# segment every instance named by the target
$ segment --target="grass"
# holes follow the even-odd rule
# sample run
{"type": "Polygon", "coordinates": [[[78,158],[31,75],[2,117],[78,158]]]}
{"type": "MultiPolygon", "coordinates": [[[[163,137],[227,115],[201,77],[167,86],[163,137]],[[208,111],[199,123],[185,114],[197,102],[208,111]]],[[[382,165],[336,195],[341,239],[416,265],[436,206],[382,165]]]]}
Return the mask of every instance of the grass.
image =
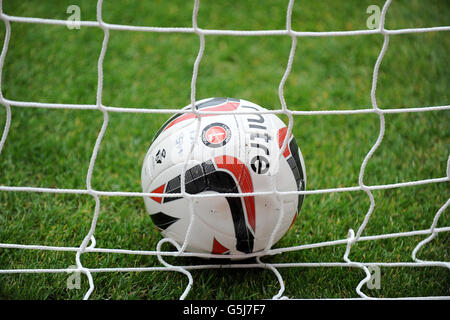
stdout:
{"type": "MultiPolygon", "coordinates": [[[[95,104],[97,84],[97,61],[103,37],[102,30],[95,28],[68,29],[63,26],[12,23],[12,36],[3,72],[2,93],[6,98],[24,101],[95,104]]],[[[84,188],[89,161],[103,118],[99,111],[54,110],[13,107],[11,128],[0,158],[0,185],[70,188],[84,188]]],[[[192,70],[199,44],[197,35],[111,31],[104,67],[103,104],[118,107],[179,108],[189,103],[192,70]]],[[[292,110],[313,110],[370,108],[371,76],[383,39],[381,35],[331,38],[299,38],[292,71],[285,86],[286,103],[292,110]]],[[[271,109],[280,108],[277,88],[285,69],[291,41],[288,37],[247,37],[207,36],[205,54],[200,66],[196,97],[228,96],[246,99],[271,109]]],[[[377,89],[377,101],[380,108],[418,107],[448,104],[450,80],[449,56],[450,36],[448,32],[391,36],[388,50],[381,66],[377,89]]],[[[450,148],[449,111],[432,112],[386,115],[386,135],[366,168],[364,182],[369,185],[444,177],[450,148]]],[[[338,116],[297,116],[293,130],[305,158],[309,189],[331,188],[357,185],[361,163],[379,135],[379,119],[375,114],[338,116]]],[[[0,192],[0,243],[13,243],[79,247],[89,228],[95,204],[91,196],[75,195],[0,192]]],[[[92,186],[98,190],[140,191],[140,168],[148,146],[157,129],[169,115],[120,114],[110,114],[110,122],[95,165],[92,186]]],[[[308,195],[296,224],[276,246],[281,247],[345,238],[349,228],[358,229],[369,207],[369,198],[362,192],[308,195]]],[[[450,196],[449,183],[442,183],[374,192],[376,207],[363,235],[409,231],[429,228],[437,211],[450,196]]],[[[141,198],[102,197],[100,214],[95,234],[97,247],[153,250],[161,237],[148,217],[141,198]]],[[[188,299],[255,299],[272,297],[280,288],[272,272],[260,270],[237,269],[193,271],[194,283],[188,299]]],[[[178,299],[188,282],[185,276],[175,272],[143,272],[139,273],[95,273],[93,299],[178,299]]],[[[219,29],[284,29],[287,1],[259,1],[256,8],[253,1],[202,1],[198,19],[200,27],[219,29]]],[[[357,297],[355,288],[364,276],[363,270],[346,268],[284,268],[280,270],[285,282],[287,296],[304,298],[357,297]]],[[[292,24],[295,30],[321,31],[366,29],[366,6],[373,4],[383,5],[383,1],[295,1],[292,24]]],[[[190,26],[193,3],[189,1],[127,1],[127,5],[114,1],[104,1],[103,18],[110,23],[161,26],[190,26]]],[[[372,297],[388,297],[450,295],[450,272],[444,268],[405,268],[381,268],[381,290],[362,289],[372,297]]],[[[0,275],[0,299],[80,299],[88,289],[87,277],[82,277],[80,290],[66,289],[67,273],[0,275]]],[[[388,29],[448,25],[450,7],[447,1],[417,1],[395,0],[389,9],[386,22],[388,29]]],[[[424,236],[416,236],[356,243],[349,257],[355,261],[411,261],[411,252],[424,236]]],[[[65,268],[75,264],[75,253],[10,249],[0,249],[0,269],[65,268]]],[[[79,4],[82,20],[95,20],[95,1],[9,1],[3,3],[4,12],[11,15],[67,19],[66,6],[79,4]]],[[[161,266],[155,257],[88,253],[82,255],[83,266],[90,267],[161,266]]],[[[343,261],[345,245],[300,251],[264,258],[268,262],[310,262],[343,261]]],[[[419,259],[449,261],[450,238],[448,233],[441,233],[419,252],[419,259]]],[[[175,264],[204,263],[195,259],[168,259],[175,264]]],[[[450,226],[449,212],[443,212],[438,227],[450,226]]],[[[0,107],[0,124],[5,123],[5,109],[0,107]]],[[[3,41],[6,28],[1,24],[0,33],[3,41]]]]}

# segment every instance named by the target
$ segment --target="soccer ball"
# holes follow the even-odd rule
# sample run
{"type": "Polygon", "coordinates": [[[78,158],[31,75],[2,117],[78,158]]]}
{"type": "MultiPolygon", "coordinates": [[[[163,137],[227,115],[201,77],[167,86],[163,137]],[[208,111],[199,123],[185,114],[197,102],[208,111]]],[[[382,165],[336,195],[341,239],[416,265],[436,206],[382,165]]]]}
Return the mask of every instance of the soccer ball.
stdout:
{"type": "MultiPolygon", "coordinates": [[[[274,114],[267,113],[251,114],[255,111],[267,111],[263,108],[246,100],[227,98],[209,98],[197,102],[195,107],[201,111],[236,111],[244,114],[202,114],[199,121],[194,113],[179,113],[170,118],[158,131],[144,159],[142,170],[142,184],[143,192],[156,194],[144,198],[146,207],[154,223],[164,236],[172,239],[181,245],[186,241],[187,230],[193,218],[192,224],[187,241],[187,251],[194,252],[220,254],[244,254],[264,250],[268,244],[280,218],[280,224],[272,240],[273,244],[283,236],[294,222],[301,208],[304,196],[297,194],[275,194],[273,190],[282,191],[292,191],[305,190],[306,177],[304,161],[294,137],[290,136],[285,150],[281,150],[287,131],[285,124],[274,114]],[[181,193],[181,176],[184,168],[185,172],[185,192],[196,197],[167,196],[181,193]],[[263,192],[259,195],[238,196],[241,193],[255,193],[263,192]]],[[[191,104],[182,109],[189,111],[191,104]]]]}

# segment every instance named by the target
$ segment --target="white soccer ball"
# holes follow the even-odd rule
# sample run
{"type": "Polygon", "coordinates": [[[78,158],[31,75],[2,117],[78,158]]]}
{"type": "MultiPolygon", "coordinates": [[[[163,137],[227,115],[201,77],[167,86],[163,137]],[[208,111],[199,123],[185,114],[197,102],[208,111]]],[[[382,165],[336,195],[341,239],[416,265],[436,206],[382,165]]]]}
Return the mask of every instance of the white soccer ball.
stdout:
{"type": "MultiPolygon", "coordinates": [[[[241,111],[247,113],[236,115],[201,114],[199,131],[197,131],[198,119],[194,113],[179,113],[170,118],[158,131],[144,159],[142,170],[142,192],[158,194],[157,196],[144,197],[146,207],[153,221],[165,237],[171,238],[181,245],[184,243],[189,225],[193,219],[191,230],[187,239],[187,250],[193,252],[220,254],[242,254],[265,250],[280,218],[280,224],[272,240],[273,244],[282,237],[293,223],[301,208],[304,196],[296,194],[274,195],[272,191],[292,191],[305,190],[306,177],[303,157],[293,136],[289,136],[286,150],[281,150],[287,131],[286,125],[274,114],[251,114],[255,111],[267,110],[249,101],[229,98],[210,98],[196,102],[196,109],[203,111],[241,111]],[[181,193],[181,174],[185,165],[185,192],[199,197],[191,199],[167,195],[181,193]],[[253,193],[265,191],[265,194],[250,196],[233,196],[242,193],[253,193]],[[189,153],[194,142],[193,153],[189,153]]],[[[191,104],[182,109],[190,109],[191,104]]]]}

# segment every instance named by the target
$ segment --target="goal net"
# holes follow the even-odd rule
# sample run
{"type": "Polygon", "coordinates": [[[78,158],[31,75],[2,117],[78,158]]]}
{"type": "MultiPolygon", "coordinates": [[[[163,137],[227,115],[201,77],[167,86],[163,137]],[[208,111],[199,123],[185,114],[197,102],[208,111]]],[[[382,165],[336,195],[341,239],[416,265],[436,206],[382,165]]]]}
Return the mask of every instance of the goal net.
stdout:
{"type": "MultiPolygon", "coordinates": [[[[0,99],[5,111],[5,121],[0,143],[0,155],[7,141],[12,122],[12,108],[70,109],[75,110],[97,110],[103,114],[103,122],[96,139],[91,155],[84,189],[68,189],[53,187],[34,187],[19,185],[0,185],[0,192],[65,194],[88,195],[94,199],[95,205],[89,230],[78,247],[69,247],[16,243],[0,243],[0,249],[73,252],[76,264],[73,268],[11,269],[0,269],[0,274],[51,273],[61,273],[74,272],[83,274],[89,280],[89,289],[83,296],[87,300],[95,289],[94,273],[136,272],[156,272],[165,271],[182,273],[188,278],[188,284],[180,298],[187,298],[194,285],[193,270],[240,268],[262,268],[273,272],[280,286],[273,299],[298,298],[285,296],[285,283],[280,268],[336,268],[349,267],[363,270],[365,275],[355,289],[360,298],[371,298],[362,287],[374,280],[374,269],[379,268],[419,268],[426,267],[450,269],[450,262],[437,260],[431,261],[421,259],[421,252],[438,234],[450,231],[450,226],[438,226],[438,221],[450,204],[449,198],[440,205],[429,228],[404,232],[363,235],[375,209],[376,203],[373,191],[411,187],[434,184],[447,184],[450,179],[450,157],[443,177],[369,186],[365,182],[365,170],[372,157],[383,141],[385,133],[385,116],[389,114],[435,112],[450,109],[450,105],[444,105],[415,108],[383,109],[378,106],[376,92],[379,72],[392,35],[441,32],[450,32],[450,26],[400,29],[385,29],[385,19],[392,0],[387,0],[381,10],[378,27],[374,29],[347,31],[295,31],[291,25],[294,0],[290,0],[286,9],[285,30],[217,30],[200,28],[197,23],[200,1],[195,0],[192,15],[192,26],[183,28],[124,25],[105,22],[102,17],[103,0],[97,0],[97,20],[73,22],[82,28],[100,28],[103,32],[103,40],[97,66],[97,88],[95,104],[69,104],[11,100],[0,94],[0,99]],[[94,237],[102,204],[101,197],[154,197],[160,194],[136,192],[95,190],[91,183],[97,159],[112,113],[155,114],[175,114],[182,111],[175,109],[128,108],[108,106],[103,103],[104,58],[107,53],[111,30],[157,33],[187,33],[197,36],[200,43],[192,72],[190,99],[192,108],[181,112],[194,113],[198,119],[207,114],[235,114],[237,111],[204,111],[195,109],[197,81],[201,63],[205,53],[205,36],[260,37],[273,36],[288,37],[292,43],[287,57],[284,73],[279,83],[278,92],[281,108],[265,112],[285,116],[288,120],[288,138],[295,124],[294,117],[336,115],[372,114],[379,118],[378,137],[360,165],[358,184],[354,186],[289,192],[307,196],[322,194],[364,192],[370,204],[358,228],[348,230],[347,238],[316,242],[276,248],[269,247],[264,251],[236,257],[246,258],[251,257],[255,258],[254,262],[248,263],[229,262],[225,263],[201,263],[182,266],[169,263],[167,257],[194,257],[230,259],[226,256],[186,252],[186,245],[189,240],[189,231],[182,246],[167,238],[161,239],[153,251],[106,248],[98,248],[94,237]],[[284,95],[284,88],[294,63],[297,45],[306,37],[334,37],[380,35],[384,40],[373,68],[370,97],[372,107],[365,109],[305,111],[295,109],[287,105],[284,95]],[[356,243],[415,236],[424,236],[423,241],[418,241],[412,252],[410,262],[356,261],[351,258],[352,249],[356,243]],[[87,253],[100,253],[156,256],[161,265],[145,267],[133,267],[91,268],[83,265],[81,256],[87,253]],[[322,261],[273,263],[261,260],[263,257],[287,254],[291,252],[344,245],[346,249],[341,262],[326,262],[322,261]]],[[[12,33],[11,22],[22,23],[66,26],[69,21],[8,15],[3,10],[0,0],[0,13],[6,32],[0,59],[0,93],[4,92],[1,80],[12,33]]],[[[203,194],[189,195],[182,186],[181,196],[193,201],[203,194]]],[[[192,223],[195,215],[192,204],[189,209],[192,223]]],[[[256,196],[262,193],[254,192],[244,196],[256,196]]],[[[223,196],[219,194],[209,195],[212,199],[223,196]]],[[[431,296],[427,298],[449,298],[444,296],[431,296]]],[[[282,197],[284,192],[273,190],[282,197]]],[[[404,297],[411,299],[428,297],[404,297]]],[[[250,113],[261,113],[251,109],[250,113]]],[[[243,196],[242,193],[229,196],[243,196]]],[[[275,226],[271,239],[277,230],[275,226]]],[[[288,144],[285,138],[284,147],[288,144]]]]}

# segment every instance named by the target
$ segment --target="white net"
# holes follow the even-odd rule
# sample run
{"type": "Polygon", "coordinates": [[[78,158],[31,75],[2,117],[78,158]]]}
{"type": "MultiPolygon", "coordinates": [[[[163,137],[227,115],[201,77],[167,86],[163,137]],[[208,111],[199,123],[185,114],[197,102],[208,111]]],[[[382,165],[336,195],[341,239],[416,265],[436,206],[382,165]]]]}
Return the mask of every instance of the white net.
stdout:
{"type": "MultiPolygon", "coordinates": [[[[0,185],[0,191],[9,192],[21,192],[79,194],[92,196],[95,201],[95,207],[90,228],[79,247],[67,247],[4,243],[0,243],[1,248],[74,252],[76,256],[76,268],[66,269],[1,269],[0,273],[5,274],[30,273],[56,273],[81,272],[89,279],[89,289],[83,297],[88,300],[95,287],[92,273],[172,271],[183,273],[189,279],[188,284],[180,298],[184,299],[188,294],[193,284],[192,270],[219,268],[264,268],[273,272],[278,280],[280,288],[274,299],[284,298],[285,284],[278,268],[335,267],[350,267],[362,269],[366,275],[356,287],[357,294],[362,298],[370,298],[361,289],[371,278],[370,267],[437,267],[450,268],[450,263],[445,261],[425,261],[418,258],[419,251],[440,233],[450,231],[450,227],[437,227],[438,220],[450,203],[448,199],[435,214],[432,224],[428,229],[403,232],[362,236],[374,210],[375,202],[372,192],[376,190],[389,189],[450,182],[450,157],[445,177],[381,185],[365,185],[364,174],[366,167],[372,156],[382,142],[385,131],[385,114],[428,112],[450,109],[450,105],[395,109],[380,109],[377,104],[376,94],[378,74],[383,58],[388,48],[390,36],[402,34],[450,31],[450,26],[446,26],[389,30],[385,28],[385,17],[392,0],[387,0],[382,9],[378,28],[373,30],[305,32],[296,31],[291,28],[291,17],[295,0],[289,0],[286,16],[286,30],[259,30],[249,31],[200,29],[197,24],[199,0],[195,0],[191,28],[156,27],[110,24],[102,20],[102,0],[97,1],[97,21],[80,21],[79,26],[84,27],[102,28],[104,35],[101,52],[98,61],[98,75],[97,100],[95,105],[79,104],[59,104],[9,100],[1,96],[0,99],[6,111],[6,119],[0,143],[0,153],[6,142],[11,124],[11,107],[88,110],[100,110],[103,114],[103,123],[92,151],[86,181],[86,189],[66,189],[0,185]],[[196,97],[196,85],[199,67],[205,51],[205,35],[250,36],[285,36],[291,38],[291,47],[285,71],[278,88],[278,93],[282,108],[278,110],[263,111],[266,113],[283,114],[289,118],[287,138],[291,132],[294,124],[294,116],[313,115],[323,115],[376,114],[379,118],[379,131],[377,140],[365,157],[360,167],[358,185],[349,187],[285,192],[273,191],[276,195],[293,194],[302,194],[306,195],[362,191],[366,193],[370,201],[370,205],[359,228],[355,231],[349,229],[348,238],[273,249],[270,244],[265,251],[249,254],[244,257],[256,257],[256,263],[242,264],[203,264],[183,266],[171,265],[163,259],[168,256],[229,258],[215,255],[184,252],[190,236],[189,230],[184,244],[180,246],[170,239],[161,239],[154,251],[144,251],[108,248],[97,248],[94,236],[101,205],[100,197],[135,197],[158,196],[158,194],[149,193],[95,190],[90,186],[99,149],[108,126],[110,113],[158,113],[173,114],[181,111],[173,109],[149,109],[123,108],[107,106],[102,103],[103,83],[103,64],[110,37],[110,30],[134,31],[160,33],[186,33],[195,34],[199,37],[200,43],[192,74],[191,89],[191,100],[192,108],[181,112],[194,113],[198,118],[197,133],[200,127],[201,116],[205,114],[233,114],[237,111],[201,111],[194,108],[196,97]],[[371,109],[345,110],[305,111],[289,109],[285,100],[283,90],[292,67],[298,40],[304,37],[334,37],[372,34],[383,35],[384,41],[373,69],[371,92],[371,109]],[[412,262],[364,262],[352,261],[349,256],[353,246],[358,242],[413,236],[427,236],[418,243],[411,254],[412,262]],[[80,256],[89,252],[102,253],[157,256],[162,266],[140,267],[89,268],[83,266],[80,256]],[[274,263],[261,262],[260,258],[264,256],[345,244],[346,248],[342,262],[274,263]],[[178,251],[164,251],[161,246],[168,241],[176,247],[178,251]]],[[[13,16],[5,14],[1,8],[0,14],[6,29],[6,34],[0,58],[0,82],[11,35],[11,22],[39,24],[66,25],[67,20],[60,20],[13,16]]],[[[198,197],[218,197],[255,196],[265,194],[260,192],[241,194],[205,194],[193,195],[185,192],[183,180],[181,193],[172,195],[189,198],[192,205],[193,200],[198,197]]],[[[191,225],[195,222],[195,215],[190,205],[191,225]]],[[[282,151],[286,146],[289,139],[285,139],[282,151]]],[[[277,225],[272,234],[272,239],[276,231],[277,225]]],[[[434,296],[428,298],[444,298],[434,296]]],[[[187,168],[187,161],[183,169],[187,168]]]]}

